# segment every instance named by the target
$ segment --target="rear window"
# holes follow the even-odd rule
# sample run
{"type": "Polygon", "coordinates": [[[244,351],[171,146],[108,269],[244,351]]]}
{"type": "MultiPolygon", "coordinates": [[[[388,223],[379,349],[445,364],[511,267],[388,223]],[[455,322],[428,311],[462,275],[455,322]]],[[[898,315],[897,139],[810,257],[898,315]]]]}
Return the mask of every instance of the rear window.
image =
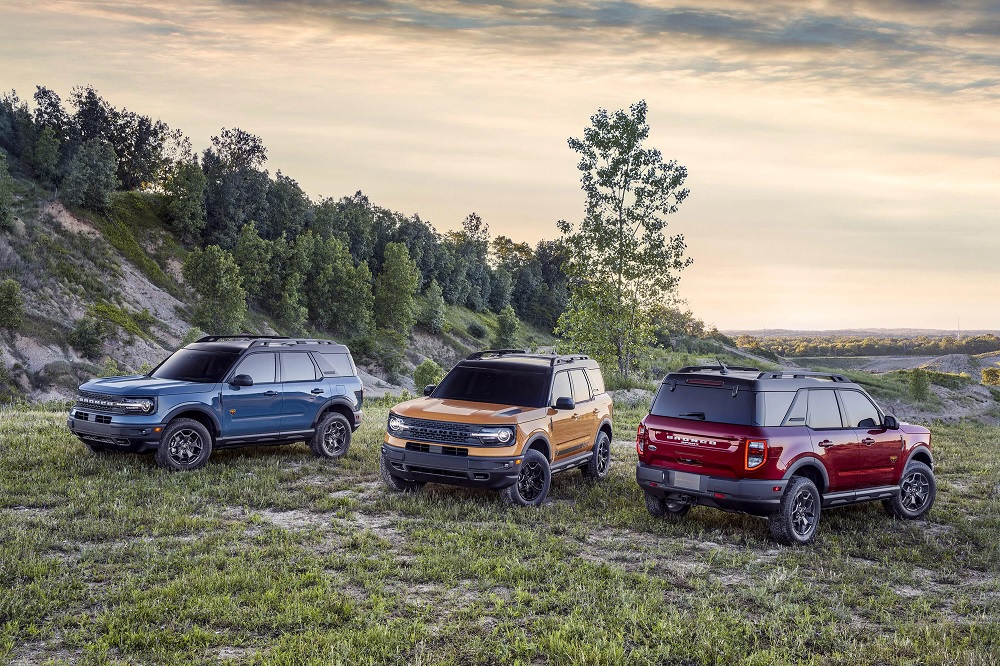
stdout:
{"type": "Polygon", "coordinates": [[[598,395],[605,392],[605,386],[601,370],[598,368],[587,368],[586,372],[594,395],[598,395]]]}
{"type": "Polygon", "coordinates": [[[753,392],[742,386],[705,386],[689,384],[680,381],[662,384],[654,400],[651,410],[651,415],[738,425],[751,425],[754,417],[754,405],[753,392]]]}
{"type": "Polygon", "coordinates": [[[432,397],[440,399],[449,399],[531,407],[541,407],[546,405],[548,394],[550,373],[543,372],[458,365],[452,369],[433,392],[432,397]]]}
{"type": "Polygon", "coordinates": [[[754,425],[765,426],[781,426],[796,395],[796,392],[769,392],[764,391],[756,393],[756,416],[754,425]]]}
{"type": "Polygon", "coordinates": [[[205,383],[215,383],[221,381],[222,377],[227,373],[239,356],[238,352],[205,351],[182,349],[177,351],[160,364],[150,375],[154,378],[205,383]]]}
{"type": "Polygon", "coordinates": [[[345,353],[314,353],[314,357],[323,372],[324,376],[333,377],[348,377],[354,375],[354,369],[349,354],[345,353]]]}

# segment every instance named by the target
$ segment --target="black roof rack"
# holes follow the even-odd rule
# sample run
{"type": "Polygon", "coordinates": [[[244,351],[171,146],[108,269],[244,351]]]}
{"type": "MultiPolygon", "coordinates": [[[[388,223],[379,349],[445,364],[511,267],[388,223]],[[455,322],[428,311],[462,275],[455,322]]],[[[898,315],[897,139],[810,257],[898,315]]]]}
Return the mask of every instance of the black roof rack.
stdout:
{"type": "Polygon", "coordinates": [[[335,345],[340,344],[330,340],[318,339],[293,339],[285,337],[275,337],[268,339],[256,339],[252,341],[250,346],[285,346],[310,344],[315,345],[335,345]]]}
{"type": "Polygon", "coordinates": [[[791,379],[804,378],[818,378],[827,379],[834,382],[842,382],[851,383],[852,380],[841,374],[824,372],[800,371],[789,370],[787,371],[775,371],[761,372],[757,379],[783,379],[787,378],[791,379]]]}
{"type": "Polygon", "coordinates": [[[760,372],[760,369],[755,367],[731,366],[722,366],[718,365],[685,366],[675,372],[681,373],[705,371],[737,371],[760,372]]]}
{"type": "Polygon", "coordinates": [[[551,364],[554,366],[558,364],[572,362],[578,360],[588,360],[590,356],[584,355],[566,355],[562,356],[553,356],[551,364]]]}
{"type": "Polygon", "coordinates": [[[228,339],[246,339],[250,340],[273,339],[283,339],[287,340],[288,336],[259,335],[243,334],[237,334],[233,335],[208,335],[196,340],[197,343],[212,342],[228,339]]]}
{"type": "Polygon", "coordinates": [[[511,354],[526,354],[528,351],[521,349],[489,349],[475,352],[469,355],[465,360],[474,360],[486,357],[498,357],[511,354]]]}

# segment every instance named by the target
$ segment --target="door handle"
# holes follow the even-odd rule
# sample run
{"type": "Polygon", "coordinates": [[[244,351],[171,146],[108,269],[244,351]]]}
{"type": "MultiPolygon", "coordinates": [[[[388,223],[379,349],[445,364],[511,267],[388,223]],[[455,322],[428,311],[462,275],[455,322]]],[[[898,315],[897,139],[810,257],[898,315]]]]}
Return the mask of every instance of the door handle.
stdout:
{"type": "Polygon", "coordinates": [[[596,408],[592,410],[592,412],[594,415],[598,415],[599,414],[599,410],[600,409],[596,408]]]}
{"type": "Polygon", "coordinates": [[[862,442],[862,443],[868,446],[874,445],[875,441],[873,438],[866,438],[860,441],[862,442]]]}
{"type": "Polygon", "coordinates": [[[835,445],[834,444],[831,440],[827,439],[819,442],[818,444],[820,447],[827,448],[828,448],[835,445]]]}
{"type": "Polygon", "coordinates": [[[579,414],[573,414],[571,418],[573,419],[571,420],[577,420],[581,417],[580,416],[579,414]]]}
{"type": "Polygon", "coordinates": [[[313,394],[322,394],[325,390],[321,388],[315,388],[311,390],[312,395],[313,394]]]}
{"type": "Polygon", "coordinates": [[[262,395],[270,397],[278,395],[277,391],[271,390],[269,390],[265,392],[262,395]]]}

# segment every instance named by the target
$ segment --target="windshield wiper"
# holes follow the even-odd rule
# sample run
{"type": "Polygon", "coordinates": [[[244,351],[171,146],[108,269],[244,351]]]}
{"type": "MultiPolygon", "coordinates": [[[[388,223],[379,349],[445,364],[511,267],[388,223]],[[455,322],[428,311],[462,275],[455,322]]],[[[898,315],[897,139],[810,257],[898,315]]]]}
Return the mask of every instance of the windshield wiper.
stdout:
{"type": "Polygon", "coordinates": [[[704,412],[689,412],[687,413],[682,413],[677,416],[682,417],[688,417],[693,418],[704,421],[706,417],[704,412]]]}

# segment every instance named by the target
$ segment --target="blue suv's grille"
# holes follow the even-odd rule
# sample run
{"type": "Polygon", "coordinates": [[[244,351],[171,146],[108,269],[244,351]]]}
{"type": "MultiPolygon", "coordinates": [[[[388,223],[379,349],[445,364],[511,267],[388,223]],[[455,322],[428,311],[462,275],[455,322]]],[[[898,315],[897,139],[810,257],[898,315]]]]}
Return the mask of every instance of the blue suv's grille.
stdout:
{"type": "Polygon", "coordinates": [[[114,406],[122,399],[118,396],[79,391],[77,401],[77,406],[89,409],[103,411],[107,412],[122,413],[123,410],[114,406]]]}

